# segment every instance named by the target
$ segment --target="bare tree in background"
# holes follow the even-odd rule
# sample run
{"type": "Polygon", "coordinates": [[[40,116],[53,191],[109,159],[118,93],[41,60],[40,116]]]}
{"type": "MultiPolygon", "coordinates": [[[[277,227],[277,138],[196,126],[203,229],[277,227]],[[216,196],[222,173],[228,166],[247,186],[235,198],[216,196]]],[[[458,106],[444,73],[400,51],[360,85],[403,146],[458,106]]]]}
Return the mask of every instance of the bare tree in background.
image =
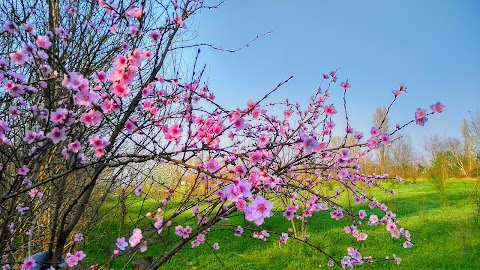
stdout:
{"type": "Polygon", "coordinates": [[[466,121],[466,130],[461,132],[467,135],[472,144],[474,153],[476,157],[477,161],[480,160],[480,111],[478,110],[477,109],[476,113],[471,113],[470,115],[470,119],[466,121]]]}
{"type": "Polygon", "coordinates": [[[417,167],[418,159],[412,144],[412,140],[409,134],[400,135],[399,133],[399,138],[393,141],[391,147],[390,145],[389,151],[391,156],[390,160],[392,169],[394,170],[393,172],[405,178],[417,178],[417,167]]]}

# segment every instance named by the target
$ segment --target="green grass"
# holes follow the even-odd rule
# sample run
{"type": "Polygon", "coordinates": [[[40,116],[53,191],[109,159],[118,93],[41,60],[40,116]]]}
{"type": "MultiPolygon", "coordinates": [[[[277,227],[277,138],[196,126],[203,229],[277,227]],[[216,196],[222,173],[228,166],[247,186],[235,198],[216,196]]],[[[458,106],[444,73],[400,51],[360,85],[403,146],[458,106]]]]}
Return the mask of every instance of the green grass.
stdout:
{"type": "MultiPolygon", "coordinates": [[[[470,180],[449,180],[444,190],[439,190],[429,181],[420,181],[411,184],[403,183],[384,183],[386,188],[394,188],[397,194],[393,196],[379,192],[370,194],[388,205],[396,214],[401,226],[410,230],[415,246],[410,249],[403,249],[402,240],[391,238],[384,227],[374,227],[362,226],[368,237],[367,241],[358,243],[350,236],[343,233],[343,226],[348,224],[348,220],[336,221],[331,219],[328,213],[317,213],[307,226],[311,243],[320,244],[327,252],[340,256],[346,255],[346,247],[353,246],[359,249],[364,256],[370,255],[376,258],[390,256],[394,253],[403,260],[399,267],[391,261],[387,262],[381,261],[373,265],[363,264],[360,269],[478,269],[480,265],[480,227],[477,204],[480,200],[480,195],[473,193],[476,181],[470,180]]],[[[192,249],[189,243],[170,261],[160,269],[325,269],[328,260],[320,253],[313,250],[304,244],[289,239],[287,245],[278,245],[278,235],[271,235],[268,241],[264,242],[251,238],[251,232],[246,231],[243,237],[235,237],[230,228],[219,226],[207,234],[207,244],[192,249]],[[209,246],[217,241],[221,248],[214,253],[209,246]]],[[[128,216],[122,229],[115,212],[106,209],[104,216],[86,238],[87,245],[84,250],[88,253],[88,262],[107,260],[114,247],[115,239],[138,224],[146,225],[148,221],[134,214],[128,216]]],[[[290,227],[280,213],[276,213],[273,217],[267,220],[261,229],[272,230],[279,227],[285,232],[290,227]]],[[[143,204],[142,214],[159,206],[158,202],[148,201],[144,202],[129,200],[133,211],[129,213],[138,213],[143,204]]],[[[160,245],[152,245],[142,256],[159,254],[161,250],[160,245]]],[[[243,218],[238,216],[224,223],[244,224],[243,218]]],[[[111,265],[115,269],[120,269],[126,257],[111,265]]],[[[192,216],[188,213],[177,219],[187,220],[192,216]]],[[[116,200],[112,198],[106,205],[112,206],[116,200]]],[[[175,235],[170,236],[174,239],[180,239],[175,235]]],[[[376,213],[370,209],[367,214],[376,213]]],[[[248,227],[255,227],[248,223],[248,227]]]]}

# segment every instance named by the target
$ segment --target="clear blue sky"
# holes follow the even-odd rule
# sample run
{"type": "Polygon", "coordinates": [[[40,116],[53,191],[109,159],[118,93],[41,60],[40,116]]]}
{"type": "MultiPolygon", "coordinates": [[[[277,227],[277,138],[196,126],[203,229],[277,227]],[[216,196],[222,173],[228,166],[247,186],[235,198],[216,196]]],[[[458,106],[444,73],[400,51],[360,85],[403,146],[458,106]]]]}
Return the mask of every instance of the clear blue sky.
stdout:
{"type": "Polygon", "coordinates": [[[470,111],[480,110],[480,1],[454,0],[351,1],[330,0],[292,1],[227,0],[219,9],[202,13],[190,22],[190,27],[198,31],[196,42],[204,42],[230,49],[239,47],[257,35],[270,31],[273,33],[254,42],[249,48],[233,54],[203,49],[201,57],[203,63],[207,64],[207,76],[210,87],[216,94],[219,101],[231,108],[244,107],[247,100],[260,98],[278,83],[291,75],[296,76],[276,95],[275,100],[289,99],[304,103],[315,91],[321,79],[321,74],[340,67],[339,74],[340,82],[348,78],[352,86],[349,90],[349,110],[354,128],[367,132],[372,125],[372,116],[377,106],[388,105],[393,95],[391,91],[403,83],[409,88],[393,109],[391,124],[402,123],[412,118],[417,107],[427,108],[438,100],[447,106],[444,113],[430,117],[425,127],[411,126],[405,130],[413,136],[416,147],[423,148],[423,141],[432,135],[460,137],[460,123],[463,118],[468,118],[470,111]]]}

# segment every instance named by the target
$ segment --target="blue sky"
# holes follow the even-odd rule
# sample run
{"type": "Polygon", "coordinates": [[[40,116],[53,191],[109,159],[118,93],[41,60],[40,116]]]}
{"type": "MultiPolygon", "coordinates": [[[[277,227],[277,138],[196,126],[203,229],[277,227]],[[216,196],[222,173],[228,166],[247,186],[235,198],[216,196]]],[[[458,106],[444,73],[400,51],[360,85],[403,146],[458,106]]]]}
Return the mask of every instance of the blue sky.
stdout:
{"type": "Polygon", "coordinates": [[[411,126],[404,131],[412,135],[416,147],[423,148],[423,142],[431,135],[460,137],[460,121],[469,117],[469,112],[480,110],[480,1],[454,0],[352,1],[329,0],[303,1],[291,1],[227,0],[219,9],[202,13],[190,22],[190,27],[199,31],[195,42],[204,42],[230,49],[238,48],[257,35],[270,31],[273,32],[256,41],[248,48],[236,53],[220,52],[204,48],[200,58],[207,66],[207,78],[210,86],[220,102],[231,108],[244,107],[247,100],[260,98],[278,83],[291,75],[295,76],[273,99],[280,100],[288,99],[305,103],[315,91],[323,73],[339,68],[339,81],[348,79],[352,86],[349,90],[349,112],[354,128],[366,132],[372,125],[372,116],[377,106],[387,106],[393,96],[391,91],[403,83],[408,87],[407,93],[401,96],[390,117],[392,125],[410,120],[418,107],[427,108],[438,100],[447,106],[443,114],[431,116],[425,127],[411,126]]]}

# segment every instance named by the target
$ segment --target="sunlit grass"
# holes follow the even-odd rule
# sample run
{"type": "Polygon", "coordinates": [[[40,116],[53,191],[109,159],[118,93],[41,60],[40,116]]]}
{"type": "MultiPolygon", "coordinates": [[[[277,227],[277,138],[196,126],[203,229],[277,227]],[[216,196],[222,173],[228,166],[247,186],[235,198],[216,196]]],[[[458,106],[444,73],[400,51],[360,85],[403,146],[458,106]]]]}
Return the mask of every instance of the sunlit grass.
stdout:
{"type": "MultiPolygon", "coordinates": [[[[360,269],[477,269],[480,264],[480,224],[475,222],[475,200],[478,200],[472,192],[476,182],[471,180],[450,180],[443,191],[438,190],[430,181],[419,181],[415,183],[383,183],[388,188],[394,188],[397,194],[393,196],[378,191],[371,194],[394,210],[401,225],[410,230],[415,246],[411,249],[403,249],[402,240],[391,238],[385,227],[362,227],[368,235],[367,241],[358,243],[350,236],[343,233],[343,226],[348,225],[347,221],[336,221],[331,219],[328,213],[317,213],[308,225],[307,232],[311,237],[310,241],[323,247],[325,251],[341,257],[346,254],[345,247],[354,246],[360,250],[364,256],[371,256],[378,258],[395,254],[403,260],[400,266],[392,262],[379,262],[373,265],[363,265],[360,269]]],[[[326,268],[327,259],[320,253],[303,244],[289,239],[287,245],[278,245],[279,235],[271,235],[268,241],[264,242],[251,238],[252,232],[246,230],[243,237],[235,237],[231,227],[214,227],[207,235],[207,243],[195,248],[188,244],[161,269],[318,269],[326,268]],[[210,246],[218,242],[221,248],[214,252],[210,246]]],[[[138,225],[146,225],[148,221],[137,214],[141,208],[145,212],[160,206],[158,202],[150,201],[127,201],[132,208],[122,228],[118,213],[110,211],[97,223],[97,227],[89,234],[87,240],[90,244],[85,248],[90,262],[107,260],[112,252],[116,238],[138,225]]],[[[272,230],[280,226],[280,230],[286,232],[290,226],[279,212],[272,217],[259,229],[272,230]]],[[[251,223],[245,223],[242,217],[238,216],[225,223],[233,223],[255,228],[251,223]]],[[[155,255],[161,251],[158,245],[152,245],[142,256],[155,255]]],[[[118,270],[126,259],[122,259],[110,266],[118,270]]],[[[187,220],[191,215],[187,212],[180,220],[187,220]]],[[[105,208],[116,202],[113,198],[105,208]]],[[[171,237],[179,237],[172,234],[171,237]]]]}

